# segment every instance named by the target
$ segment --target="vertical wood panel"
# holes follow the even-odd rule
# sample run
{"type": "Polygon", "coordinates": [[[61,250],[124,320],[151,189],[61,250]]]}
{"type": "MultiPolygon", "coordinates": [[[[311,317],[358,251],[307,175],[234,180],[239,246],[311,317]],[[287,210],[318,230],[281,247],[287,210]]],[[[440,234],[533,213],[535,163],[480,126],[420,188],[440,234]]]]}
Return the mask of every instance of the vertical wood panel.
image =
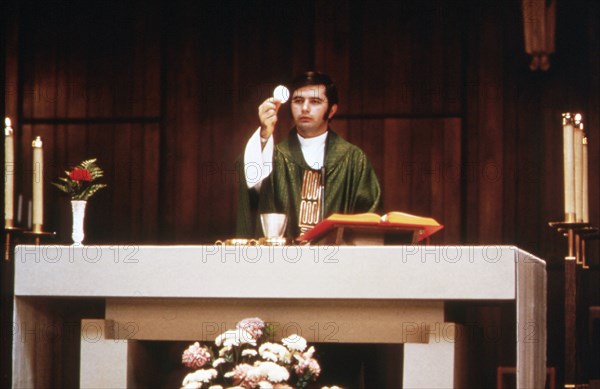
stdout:
{"type": "MultiPolygon", "coordinates": [[[[146,149],[147,144],[144,142],[145,134],[144,127],[140,125],[131,125],[128,130],[131,134],[131,141],[130,154],[133,157],[129,163],[130,191],[127,203],[130,203],[128,215],[130,219],[139,222],[130,224],[132,243],[142,237],[144,213],[153,214],[155,210],[148,205],[152,204],[146,200],[146,193],[144,190],[144,179],[147,175],[148,168],[143,165],[146,150],[151,151],[156,148],[156,145],[147,145],[151,147],[146,149]]],[[[155,170],[152,174],[152,181],[158,184],[158,178],[155,170]]],[[[155,193],[157,188],[152,188],[155,193]]]]}
{"type": "Polygon", "coordinates": [[[415,79],[411,76],[412,72],[412,60],[414,36],[414,23],[408,13],[402,11],[403,6],[403,2],[392,2],[393,6],[388,16],[392,21],[386,20],[386,35],[390,37],[389,48],[389,52],[386,61],[388,61],[388,71],[385,71],[386,87],[382,92],[385,97],[385,112],[394,112],[398,113],[409,112],[412,102],[408,86],[415,79]]]}
{"type": "Polygon", "coordinates": [[[442,150],[440,152],[442,156],[441,160],[440,175],[442,182],[441,191],[442,189],[441,200],[433,210],[432,215],[436,215],[441,214],[440,218],[443,222],[445,226],[444,237],[444,243],[451,244],[455,243],[457,244],[462,243],[461,228],[465,221],[461,218],[462,212],[461,208],[462,184],[461,178],[465,176],[461,165],[462,149],[462,127],[463,123],[461,119],[455,118],[444,121],[442,150]]]}
{"type": "Polygon", "coordinates": [[[445,225],[445,229],[431,239],[437,243],[458,243],[460,235],[460,150],[460,137],[461,123],[460,119],[424,119],[420,120],[402,119],[386,119],[385,126],[384,159],[386,163],[383,180],[384,202],[387,211],[398,210],[422,216],[430,216],[445,225]]]}
{"type": "Polygon", "coordinates": [[[5,88],[4,93],[5,111],[5,115],[11,118],[13,122],[13,127],[17,127],[18,104],[21,98],[18,94],[19,54],[19,26],[18,1],[6,1],[4,7],[7,17],[5,17],[5,51],[4,76],[5,88]]]}
{"type": "Polygon", "coordinates": [[[353,24],[351,49],[354,54],[349,65],[350,71],[350,102],[348,107],[351,113],[380,113],[384,103],[385,80],[383,76],[388,65],[385,56],[384,48],[388,43],[389,38],[384,33],[385,24],[380,22],[385,19],[386,6],[379,7],[367,2],[353,3],[352,18],[358,22],[353,24]]]}
{"type": "Polygon", "coordinates": [[[315,68],[331,76],[338,87],[340,103],[338,114],[343,114],[349,112],[349,96],[352,91],[350,87],[350,76],[349,72],[353,32],[350,16],[350,8],[347,1],[335,0],[337,1],[320,2],[316,7],[315,20],[315,36],[318,37],[315,41],[314,56],[315,54],[315,68]]]}
{"type": "MultiPolygon", "coordinates": [[[[131,216],[130,211],[140,205],[134,203],[135,197],[133,196],[135,178],[132,175],[132,170],[134,163],[134,154],[129,155],[129,150],[133,148],[132,132],[128,130],[129,125],[124,125],[114,136],[115,143],[112,158],[105,161],[110,168],[112,174],[106,173],[107,178],[110,180],[110,187],[102,190],[110,192],[104,194],[109,198],[112,204],[111,211],[111,219],[115,221],[118,220],[130,220],[131,216]]],[[[125,237],[130,237],[133,231],[129,231],[131,223],[126,222],[124,223],[115,223],[111,226],[112,234],[125,237]]],[[[149,207],[147,212],[153,212],[149,207]]]]}
{"type": "Polygon", "coordinates": [[[480,83],[479,87],[481,104],[478,124],[480,133],[479,151],[478,155],[480,187],[478,212],[479,216],[479,230],[478,239],[483,242],[502,242],[502,227],[498,220],[502,220],[503,214],[503,190],[501,176],[504,170],[503,159],[503,139],[502,68],[503,59],[501,50],[502,34],[502,25],[493,22],[498,14],[497,9],[486,9],[481,16],[483,20],[481,36],[481,44],[486,47],[486,54],[482,56],[479,71],[480,83]]]}
{"type": "Polygon", "coordinates": [[[478,18],[479,25],[470,27],[468,34],[478,34],[469,44],[470,61],[468,68],[467,96],[469,105],[467,114],[466,163],[468,169],[467,202],[467,240],[474,242],[502,242],[502,226],[496,221],[502,219],[503,190],[501,176],[503,171],[502,102],[502,57],[499,42],[502,42],[502,26],[492,20],[498,15],[497,9],[478,6],[472,10],[474,17],[478,18]]]}
{"type": "Polygon", "coordinates": [[[140,232],[137,238],[159,243],[159,225],[160,219],[159,215],[164,212],[159,201],[159,188],[157,187],[161,182],[159,165],[160,131],[159,127],[155,125],[145,125],[139,130],[142,134],[143,150],[143,154],[141,164],[144,170],[141,189],[143,196],[143,201],[140,201],[139,206],[141,214],[140,232]],[[148,208],[145,204],[152,204],[155,208],[148,208]]]}

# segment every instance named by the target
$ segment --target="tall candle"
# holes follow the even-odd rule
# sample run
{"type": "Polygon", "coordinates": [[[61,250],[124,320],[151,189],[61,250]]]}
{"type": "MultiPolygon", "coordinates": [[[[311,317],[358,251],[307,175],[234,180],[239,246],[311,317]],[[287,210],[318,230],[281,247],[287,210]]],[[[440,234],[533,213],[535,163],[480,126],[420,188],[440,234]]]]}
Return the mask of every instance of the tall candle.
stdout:
{"type": "Polygon", "coordinates": [[[13,212],[14,208],[14,136],[14,132],[12,128],[10,119],[7,117],[5,120],[5,181],[5,186],[4,208],[5,218],[5,227],[12,227],[14,216],[13,212]]]}
{"type": "Polygon", "coordinates": [[[565,113],[563,116],[563,142],[564,176],[565,221],[570,222],[575,222],[575,188],[573,142],[573,122],[570,113],[565,113]]]}
{"type": "Polygon", "coordinates": [[[589,223],[589,198],[588,169],[588,140],[584,133],[582,145],[583,173],[583,177],[582,190],[583,194],[582,205],[582,219],[584,223],[589,223]]]}
{"type": "Polygon", "coordinates": [[[583,199],[583,192],[582,188],[583,180],[583,161],[582,157],[583,145],[583,126],[581,114],[575,114],[575,123],[573,135],[574,162],[575,194],[575,220],[578,222],[582,222],[583,209],[582,205],[583,199]]]}
{"type": "Polygon", "coordinates": [[[33,193],[32,197],[33,203],[33,215],[32,219],[33,225],[33,231],[40,232],[42,231],[43,221],[43,150],[42,146],[43,146],[41,138],[39,136],[32,142],[33,154],[33,193]]]}

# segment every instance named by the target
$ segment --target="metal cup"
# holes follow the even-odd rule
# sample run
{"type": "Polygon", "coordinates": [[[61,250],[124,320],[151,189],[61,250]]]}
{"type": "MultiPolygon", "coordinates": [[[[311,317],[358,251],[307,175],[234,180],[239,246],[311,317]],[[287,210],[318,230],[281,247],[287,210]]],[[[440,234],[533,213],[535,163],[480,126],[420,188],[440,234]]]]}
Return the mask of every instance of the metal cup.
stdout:
{"type": "Polygon", "coordinates": [[[285,214],[273,213],[260,214],[263,232],[265,237],[270,238],[280,238],[284,236],[287,221],[287,217],[285,214]]]}

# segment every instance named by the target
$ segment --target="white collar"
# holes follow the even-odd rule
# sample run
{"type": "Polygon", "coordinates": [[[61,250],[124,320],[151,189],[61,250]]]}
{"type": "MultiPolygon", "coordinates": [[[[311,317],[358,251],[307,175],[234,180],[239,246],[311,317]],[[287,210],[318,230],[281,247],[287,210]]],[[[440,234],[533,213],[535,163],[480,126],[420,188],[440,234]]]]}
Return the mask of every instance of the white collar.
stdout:
{"type": "Polygon", "coordinates": [[[306,148],[310,148],[322,146],[325,144],[327,138],[328,132],[329,131],[327,131],[322,134],[318,136],[310,138],[306,138],[302,137],[298,132],[297,135],[302,149],[306,148]]]}
{"type": "Polygon", "coordinates": [[[324,163],[324,159],[326,140],[328,132],[312,138],[304,138],[298,134],[298,138],[300,145],[301,151],[306,162],[312,169],[320,169],[324,163]]]}

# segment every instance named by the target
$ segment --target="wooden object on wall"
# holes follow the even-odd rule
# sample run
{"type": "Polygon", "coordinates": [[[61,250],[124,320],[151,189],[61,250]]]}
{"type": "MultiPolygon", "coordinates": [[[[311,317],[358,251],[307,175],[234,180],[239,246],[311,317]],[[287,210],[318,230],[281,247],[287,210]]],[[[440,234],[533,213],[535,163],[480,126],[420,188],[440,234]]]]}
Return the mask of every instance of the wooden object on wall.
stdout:
{"type": "Polygon", "coordinates": [[[546,71],[550,68],[550,62],[549,57],[555,50],[555,38],[556,0],[522,0],[523,24],[525,50],[532,58],[530,65],[532,71],[539,69],[546,71]]]}

